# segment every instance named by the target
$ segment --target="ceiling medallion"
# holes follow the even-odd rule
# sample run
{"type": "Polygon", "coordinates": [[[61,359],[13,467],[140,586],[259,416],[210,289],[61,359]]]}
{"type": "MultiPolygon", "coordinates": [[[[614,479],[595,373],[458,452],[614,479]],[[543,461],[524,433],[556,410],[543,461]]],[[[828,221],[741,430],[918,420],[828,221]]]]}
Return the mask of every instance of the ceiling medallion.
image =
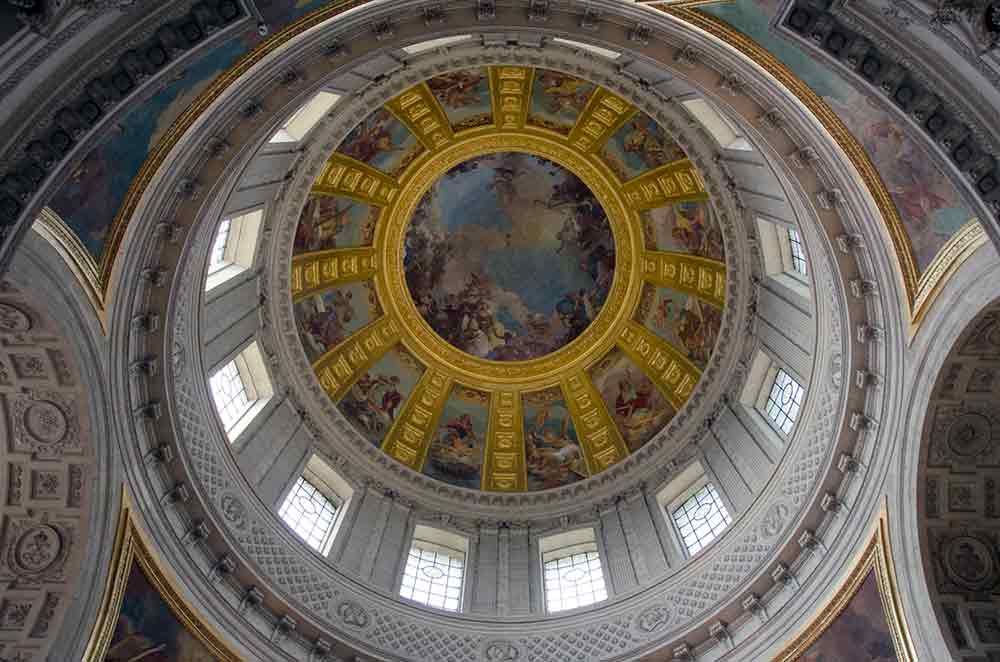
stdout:
{"type": "Polygon", "coordinates": [[[722,235],[700,178],[684,152],[659,124],[618,96],[590,82],[560,72],[524,67],[494,66],[442,74],[417,85],[372,112],[343,139],[312,188],[297,228],[290,284],[300,340],[323,389],[362,436],[407,467],[454,486],[500,492],[554,489],[597,474],[643,446],[685,405],[714,349],[725,303],[726,275],[722,235]]]}

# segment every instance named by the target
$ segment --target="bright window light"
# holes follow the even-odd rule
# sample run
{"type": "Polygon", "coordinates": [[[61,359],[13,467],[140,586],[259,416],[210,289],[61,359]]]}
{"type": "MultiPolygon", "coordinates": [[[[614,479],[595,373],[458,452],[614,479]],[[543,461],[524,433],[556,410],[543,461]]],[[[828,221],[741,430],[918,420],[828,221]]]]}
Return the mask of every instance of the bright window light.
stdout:
{"type": "Polygon", "coordinates": [[[210,258],[208,273],[213,274],[226,266],[225,254],[227,242],[230,234],[231,226],[231,219],[225,218],[221,222],[217,231],[210,258]]]}
{"type": "Polygon", "coordinates": [[[414,55],[441,47],[461,42],[470,40],[473,35],[460,35],[444,37],[421,42],[403,47],[402,50],[410,55],[414,55]]]}
{"type": "Polygon", "coordinates": [[[710,483],[700,488],[673,511],[672,517],[689,555],[693,555],[705,547],[721,534],[732,521],[714,486],[710,483]]]}
{"type": "Polygon", "coordinates": [[[800,409],[804,392],[804,388],[782,369],[778,369],[765,406],[765,412],[769,418],[782,433],[787,434],[791,431],[800,409]]]}
{"type": "Polygon", "coordinates": [[[542,550],[543,578],[546,607],[550,613],[587,606],[604,600],[608,597],[600,558],[592,529],[584,529],[554,536],[539,542],[542,550]]]}
{"type": "Polygon", "coordinates": [[[706,100],[701,98],[694,98],[681,102],[687,109],[703,126],[713,137],[720,146],[726,149],[745,151],[753,151],[752,146],[733,123],[706,100]]]}
{"type": "Polygon", "coordinates": [[[603,57],[610,59],[617,59],[622,53],[597,46],[592,44],[556,37],[551,41],[573,48],[577,48],[587,50],[603,57]]]}
{"type": "Polygon", "coordinates": [[[270,143],[296,142],[303,139],[309,131],[337,102],[342,96],[328,91],[321,91],[295,112],[272,137],[270,143]]]}
{"type": "Polygon", "coordinates": [[[400,596],[428,606],[449,611],[457,611],[461,609],[466,551],[414,537],[402,578],[400,589],[400,596]]]}
{"type": "Polygon", "coordinates": [[[328,553],[333,540],[338,506],[320,491],[318,487],[301,475],[279,510],[279,515],[293,531],[315,550],[324,555],[328,553]]]}
{"type": "Polygon", "coordinates": [[[219,415],[224,427],[227,431],[231,430],[252,406],[253,402],[248,395],[247,386],[234,360],[225,365],[211,377],[210,384],[212,395],[219,415]]]}
{"type": "Polygon", "coordinates": [[[789,242],[793,268],[797,272],[803,275],[807,275],[807,266],[806,259],[801,238],[797,230],[789,228],[787,231],[789,242]]]}

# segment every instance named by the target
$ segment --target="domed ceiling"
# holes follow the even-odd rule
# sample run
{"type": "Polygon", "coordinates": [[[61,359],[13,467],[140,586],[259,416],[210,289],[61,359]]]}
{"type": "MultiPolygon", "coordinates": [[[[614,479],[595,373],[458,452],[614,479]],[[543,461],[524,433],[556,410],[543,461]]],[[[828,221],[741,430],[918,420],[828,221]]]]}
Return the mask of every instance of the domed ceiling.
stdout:
{"type": "Polygon", "coordinates": [[[591,82],[548,69],[500,66],[450,72],[416,85],[366,117],[342,140],[311,190],[295,234],[290,293],[302,347],[326,393],[360,434],[404,465],[453,486],[499,492],[532,491],[560,487],[597,474],[643,446],[670,421],[691,394],[714,349],[721,324],[726,284],[723,239],[699,176],[681,148],[660,125],[616,95],[591,82]]]}

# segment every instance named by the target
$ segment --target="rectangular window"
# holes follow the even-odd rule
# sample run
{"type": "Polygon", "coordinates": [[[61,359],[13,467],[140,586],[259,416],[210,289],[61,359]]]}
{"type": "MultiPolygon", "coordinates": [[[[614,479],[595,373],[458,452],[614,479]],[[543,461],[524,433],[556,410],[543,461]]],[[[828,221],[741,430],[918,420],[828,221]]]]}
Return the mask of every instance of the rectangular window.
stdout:
{"type": "Polygon", "coordinates": [[[253,402],[247,391],[247,385],[237,366],[237,361],[233,360],[224,366],[210,378],[210,387],[215,405],[224,428],[228,433],[252,406],[253,402]]]}
{"type": "Polygon", "coordinates": [[[263,217],[263,208],[256,208],[245,212],[226,216],[221,220],[216,233],[209,258],[205,289],[210,290],[253,266],[259,232],[263,217]]]}
{"type": "Polygon", "coordinates": [[[401,581],[400,596],[428,606],[449,611],[461,610],[466,554],[465,549],[460,547],[464,543],[459,536],[417,525],[401,581]]]}
{"type": "Polygon", "coordinates": [[[764,408],[766,414],[778,430],[787,435],[793,427],[801,406],[804,393],[804,388],[782,369],[778,369],[764,408]]]}
{"type": "Polygon", "coordinates": [[[232,360],[217,370],[209,379],[209,387],[219,418],[230,441],[235,440],[268,401],[273,393],[262,355],[255,341],[247,346],[232,360]]]}
{"type": "Polygon", "coordinates": [[[213,274],[226,266],[227,262],[225,259],[226,248],[231,228],[231,219],[225,218],[221,222],[217,231],[210,258],[208,273],[213,274]]]}
{"type": "Polygon", "coordinates": [[[600,558],[592,528],[549,537],[541,542],[543,579],[547,612],[555,612],[582,607],[606,600],[608,596],[600,558]]]}
{"type": "Polygon", "coordinates": [[[327,555],[332,543],[338,509],[337,504],[321,492],[319,488],[304,476],[300,476],[279,510],[279,515],[295,533],[320,554],[327,555]]]}
{"type": "Polygon", "coordinates": [[[319,121],[339,100],[342,96],[328,91],[320,91],[294,113],[270,139],[271,143],[281,143],[296,142],[302,140],[319,121]]]}
{"type": "Polygon", "coordinates": [[[707,483],[673,510],[672,517],[675,525],[689,555],[693,555],[705,547],[721,534],[731,522],[731,518],[713,484],[707,483]]]}
{"type": "Polygon", "coordinates": [[[793,269],[801,275],[807,275],[807,266],[806,259],[802,243],[801,237],[795,229],[790,228],[787,230],[791,255],[793,269]]]}

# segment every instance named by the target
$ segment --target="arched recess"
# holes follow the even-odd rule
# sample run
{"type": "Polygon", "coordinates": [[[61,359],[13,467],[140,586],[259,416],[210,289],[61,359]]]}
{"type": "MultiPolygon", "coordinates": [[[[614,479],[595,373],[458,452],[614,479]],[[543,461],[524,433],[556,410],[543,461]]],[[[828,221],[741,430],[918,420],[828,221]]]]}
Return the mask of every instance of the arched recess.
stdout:
{"type": "Polygon", "coordinates": [[[952,329],[961,330],[936,374],[920,438],[917,483],[916,521],[926,592],[946,645],[955,660],[1000,660],[1000,499],[996,488],[1000,480],[1000,299],[994,299],[963,327],[957,319],[952,329]]]}

